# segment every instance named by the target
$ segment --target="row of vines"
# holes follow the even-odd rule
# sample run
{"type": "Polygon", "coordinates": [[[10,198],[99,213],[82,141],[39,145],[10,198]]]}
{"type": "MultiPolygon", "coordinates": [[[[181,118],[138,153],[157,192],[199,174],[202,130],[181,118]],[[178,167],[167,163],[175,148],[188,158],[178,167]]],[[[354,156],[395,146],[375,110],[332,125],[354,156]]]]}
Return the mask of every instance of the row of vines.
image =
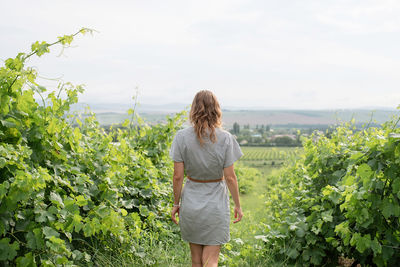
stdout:
{"type": "Polygon", "coordinates": [[[315,134],[304,142],[304,154],[294,163],[285,169],[281,175],[271,180],[266,191],[268,197],[266,212],[271,217],[261,237],[267,249],[277,260],[298,265],[336,266],[340,264],[347,266],[359,264],[363,266],[399,266],[400,260],[400,130],[397,126],[400,117],[395,117],[379,127],[373,127],[357,131],[351,123],[340,126],[329,137],[315,134]]]}
{"type": "Polygon", "coordinates": [[[299,154],[300,149],[296,148],[279,148],[257,147],[243,147],[242,149],[244,153],[244,156],[240,159],[243,160],[288,160],[286,159],[292,158],[299,154]]]}
{"type": "Polygon", "coordinates": [[[156,239],[163,235],[174,237],[176,230],[168,218],[171,202],[171,175],[172,165],[168,155],[168,150],[175,132],[183,122],[183,114],[179,114],[165,123],[149,127],[135,115],[134,110],[128,110],[132,118],[124,123],[125,128],[112,130],[107,134],[92,115],[82,120],[69,113],[71,105],[78,102],[78,94],[83,91],[83,87],[61,82],[56,91],[49,92],[37,83],[37,72],[34,68],[25,66],[31,56],[43,56],[54,45],[68,47],[76,35],[87,33],[90,29],[83,29],[75,34],[62,36],[54,43],[38,42],[33,44],[29,53],[20,53],[14,58],[7,59],[0,69],[0,266],[87,266],[96,265],[96,258],[90,249],[95,243],[106,249],[113,249],[114,254],[123,253],[131,255],[131,264],[143,259],[143,253],[139,250],[141,241],[149,235],[156,239]],[[36,100],[35,95],[40,96],[41,102],[36,100]],[[73,123],[78,123],[80,127],[74,127],[73,123]],[[117,244],[111,248],[110,243],[117,244]]]}

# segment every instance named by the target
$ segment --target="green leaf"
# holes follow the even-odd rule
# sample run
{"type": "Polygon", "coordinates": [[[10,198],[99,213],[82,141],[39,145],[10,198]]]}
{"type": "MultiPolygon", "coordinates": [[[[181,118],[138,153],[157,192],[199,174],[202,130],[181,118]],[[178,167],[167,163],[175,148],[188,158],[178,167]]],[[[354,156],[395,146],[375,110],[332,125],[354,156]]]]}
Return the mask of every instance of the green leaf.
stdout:
{"type": "Polygon", "coordinates": [[[17,267],[35,267],[37,266],[36,263],[34,256],[33,257],[32,252],[28,252],[30,253],[26,253],[23,257],[18,257],[16,261],[17,265],[17,267]]]}
{"type": "Polygon", "coordinates": [[[387,220],[390,216],[394,215],[394,212],[395,208],[394,204],[390,202],[390,200],[386,198],[382,203],[382,213],[387,220]]]}
{"type": "Polygon", "coordinates": [[[84,197],[83,195],[80,195],[76,197],[76,202],[78,206],[83,206],[87,205],[88,202],[87,201],[84,197]]]}
{"type": "MultiPolygon", "coordinates": [[[[6,195],[9,187],[9,183],[8,181],[4,181],[1,185],[0,183],[0,200],[6,195]]],[[[0,165],[1,163],[2,157],[1,159],[0,157],[0,165]]]]}
{"type": "Polygon", "coordinates": [[[394,253],[394,249],[390,247],[384,246],[382,248],[382,256],[385,261],[387,261],[392,257],[394,253]]]}
{"type": "Polygon", "coordinates": [[[57,231],[50,227],[46,226],[43,229],[43,234],[45,235],[46,239],[50,239],[52,236],[59,237],[60,235],[57,231]]]}
{"type": "Polygon", "coordinates": [[[359,233],[355,233],[352,237],[350,243],[351,245],[356,247],[357,250],[361,253],[363,253],[366,249],[370,248],[371,244],[371,239],[370,234],[365,235],[363,236],[359,233]]]}
{"type": "Polygon", "coordinates": [[[50,201],[58,206],[64,207],[64,204],[62,199],[59,194],[55,192],[51,192],[50,195],[50,201]]]}
{"type": "Polygon", "coordinates": [[[325,241],[332,244],[332,246],[337,247],[339,244],[339,242],[336,238],[332,237],[327,237],[329,238],[325,238],[325,241]]]}
{"type": "Polygon", "coordinates": [[[382,246],[381,245],[377,239],[376,236],[373,241],[371,243],[371,249],[373,250],[374,256],[379,255],[377,254],[381,254],[382,250],[382,246]]]}
{"type": "Polygon", "coordinates": [[[356,152],[352,154],[349,159],[352,160],[356,161],[357,160],[364,156],[365,155],[361,152],[356,152]]]}
{"type": "Polygon", "coordinates": [[[128,212],[124,209],[120,209],[122,216],[127,216],[128,212]]]}
{"type": "Polygon", "coordinates": [[[42,208],[38,208],[36,209],[35,210],[36,215],[35,217],[35,221],[38,222],[42,223],[48,221],[46,220],[52,221],[56,220],[52,213],[47,210],[41,209],[42,208]]]}
{"type": "Polygon", "coordinates": [[[49,260],[43,260],[45,259],[41,260],[41,267],[55,267],[55,265],[49,260]]]}
{"type": "Polygon", "coordinates": [[[361,179],[363,182],[364,187],[367,187],[371,182],[371,178],[373,174],[374,173],[369,165],[365,163],[364,163],[360,165],[357,170],[357,174],[361,177],[361,179]]]}
{"type": "Polygon", "coordinates": [[[347,221],[345,221],[335,226],[335,233],[336,233],[343,239],[343,243],[346,245],[348,245],[350,241],[351,236],[351,232],[348,225],[349,222],[347,221]]]}
{"type": "Polygon", "coordinates": [[[302,259],[305,261],[309,261],[309,260],[311,256],[311,250],[309,249],[305,249],[304,251],[303,249],[302,255],[302,259]]]}
{"type": "Polygon", "coordinates": [[[48,47],[50,45],[43,41],[44,42],[39,43],[39,41],[37,41],[31,45],[31,51],[36,53],[36,55],[40,57],[42,55],[45,53],[48,53],[50,51],[48,47]]]}
{"type": "Polygon", "coordinates": [[[73,35],[63,35],[65,36],[59,37],[58,38],[61,43],[61,44],[66,45],[70,45],[73,40],[73,35]]]}
{"type": "Polygon", "coordinates": [[[325,211],[321,213],[322,220],[325,222],[332,222],[333,218],[332,214],[333,210],[327,210],[329,211],[325,211]]]}
{"type": "Polygon", "coordinates": [[[301,238],[305,236],[305,232],[302,228],[298,228],[297,230],[296,228],[296,235],[301,238]]]}
{"type": "Polygon", "coordinates": [[[393,192],[396,196],[397,195],[398,198],[400,198],[400,179],[395,179],[393,182],[392,186],[393,192]]]}
{"type": "Polygon", "coordinates": [[[12,243],[10,243],[10,239],[8,238],[4,238],[0,240],[0,261],[13,260],[17,254],[17,250],[19,250],[19,245],[16,241],[12,243]]]}
{"type": "Polygon", "coordinates": [[[40,228],[36,228],[31,231],[30,231],[26,234],[27,246],[28,248],[33,249],[42,249],[44,246],[44,241],[42,231],[40,228]]]}
{"type": "Polygon", "coordinates": [[[152,194],[152,189],[148,188],[150,189],[143,189],[139,191],[139,194],[145,198],[151,198],[152,194]]]}
{"type": "Polygon", "coordinates": [[[69,262],[67,258],[64,256],[60,257],[58,257],[56,261],[56,262],[58,265],[62,265],[64,266],[69,262]]]}
{"type": "Polygon", "coordinates": [[[83,258],[83,254],[82,252],[78,250],[74,250],[73,252],[72,250],[72,257],[73,259],[78,261],[82,259],[83,258]]]}
{"type": "Polygon", "coordinates": [[[291,259],[295,259],[299,256],[299,252],[294,248],[292,248],[288,250],[287,256],[291,258],[291,259]]]}
{"type": "Polygon", "coordinates": [[[65,241],[55,236],[51,236],[49,239],[49,241],[46,241],[46,246],[55,252],[59,254],[68,253],[66,254],[71,254],[71,252],[69,252],[65,245],[65,241]]]}
{"type": "Polygon", "coordinates": [[[78,214],[74,214],[73,217],[72,224],[73,228],[74,226],[75,232],[79,232],[82,228],[83,224],[82,223],[82,217],[78,214]]]}
{"type": "Polygon", "coordinates": [[[311,254],[310,261],[312,264],[317,265],[321,265],[322,260],[322,256],[323,257],[326,255],[322,249],[316,248],[314,249],[313,249],[311,254]]]}
{"type": "Polygon", "coordinates": [[[373,172],[371,168],[368,164],[364,163],[360,165],[357,170],[357,174],[362,178],[364,179],[365,178],[369,178],[372,174],[373,172]]]}
{"type": "Polygon", "coordinates": [[[17,126],[16,123],[9,119],[5,120],[1,120],[0,118],[0,122],[4,127],[9,128],[15,128],[17,126]]]}

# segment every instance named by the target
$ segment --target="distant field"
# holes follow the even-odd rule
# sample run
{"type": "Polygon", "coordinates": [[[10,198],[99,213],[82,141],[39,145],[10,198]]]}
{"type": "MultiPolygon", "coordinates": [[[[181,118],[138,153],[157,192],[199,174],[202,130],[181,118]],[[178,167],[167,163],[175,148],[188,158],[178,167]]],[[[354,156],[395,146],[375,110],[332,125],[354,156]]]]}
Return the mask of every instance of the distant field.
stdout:
{"type": "Polygon", "coordinates": [[[302,148],[282,147],[241,147],[242,151],[243,151],[244,155],[241,159],[243,161],[263,161],[268,162],[273,161],[282,162],[294,157],[299,154],[302,150],[302,148]]]}

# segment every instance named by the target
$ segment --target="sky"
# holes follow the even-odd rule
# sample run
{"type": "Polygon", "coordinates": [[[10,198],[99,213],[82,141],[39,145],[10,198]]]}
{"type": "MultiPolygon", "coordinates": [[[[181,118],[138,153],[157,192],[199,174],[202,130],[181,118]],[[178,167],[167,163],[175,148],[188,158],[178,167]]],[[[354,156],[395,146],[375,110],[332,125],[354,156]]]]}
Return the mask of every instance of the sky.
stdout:
{"type": "Polygon", "coordinates": [[[101,0],[35,0],[1,1],[2,10],[0,20],[0,59],[4,60],[21,52],[29,52],[31,43],[38,40],[52,42],[59,36],[76,32],[82,27],[95,29],[94,35],[77,36],[72,46],[61,53],[61,47],[54,47],[51,54],[31,59],[27,64],[38,69],[41,78],[40,83],[52,90],[58,83],[54,79],[85,85],[85,91],[80,97],[80,103],[131,103],[137,88],[139,103],[158,105],[174,103],[190,103],[197,91],[204,89],[213,91],[223,107],[248,107],[298,109],[387,108],[396,108],[400,103],[400,0],[326,0],[322,1],[306,0],[204,0],[200,1],[124,0],[105,1],[101,0]]]}

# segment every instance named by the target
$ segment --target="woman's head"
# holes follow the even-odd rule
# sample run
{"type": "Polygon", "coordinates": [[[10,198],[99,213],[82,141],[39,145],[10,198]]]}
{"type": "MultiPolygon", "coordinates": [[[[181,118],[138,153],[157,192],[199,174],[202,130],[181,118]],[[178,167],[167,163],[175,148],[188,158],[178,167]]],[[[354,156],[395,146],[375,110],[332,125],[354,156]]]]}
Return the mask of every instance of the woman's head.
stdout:
{"type": "Polygon", "coordinates": [[[203,90],[198,92],[195,96],[191,106],[190,115],[190,120],[193,125],[198,138],[201,145],[204,143],[203,138],[206,134],[207,129],[211,130],[210,131],[210,139],[212,142],[216,142],[215,128],[221,127],[221,117],[222,115],[219,103],[215,95],[211,91],[203,90]]]}

